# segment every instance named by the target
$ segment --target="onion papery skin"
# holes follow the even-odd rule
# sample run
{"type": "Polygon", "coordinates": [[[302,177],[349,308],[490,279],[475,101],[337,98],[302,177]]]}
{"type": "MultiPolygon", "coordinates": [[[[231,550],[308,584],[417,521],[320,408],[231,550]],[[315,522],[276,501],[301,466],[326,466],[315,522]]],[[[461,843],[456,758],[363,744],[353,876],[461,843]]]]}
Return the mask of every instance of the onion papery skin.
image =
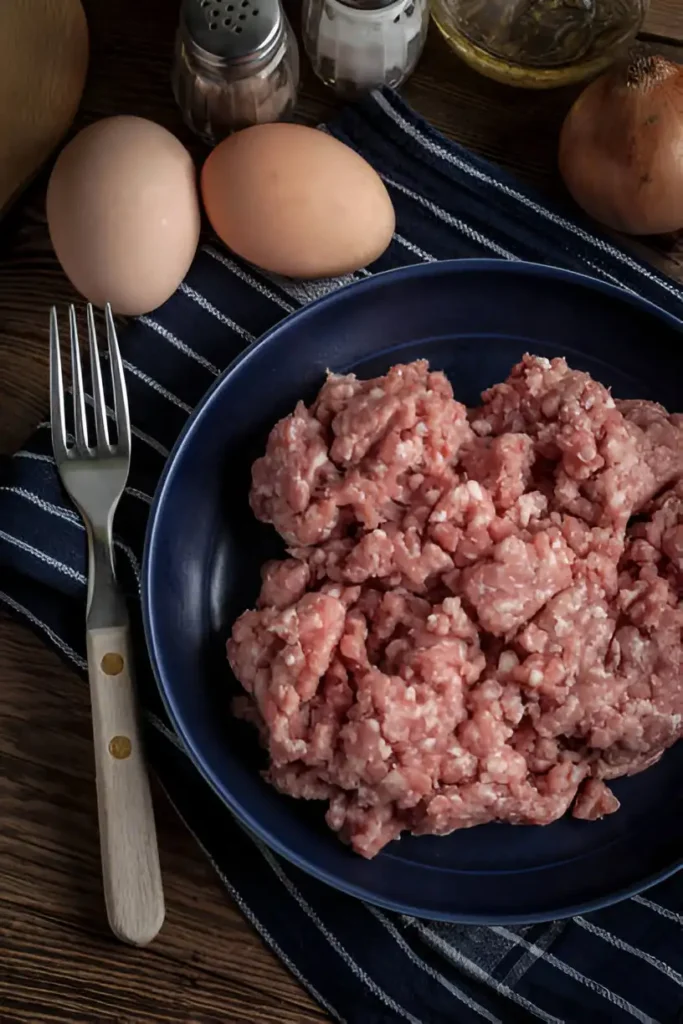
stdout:
{"type": "Polygon", "coordinates": [[[559,168],[564,181],[574,200],[591,216],[610,228],[632,235],[667,234],[683,228],[683,68],[660,56],[636,57],[597,79],[586,88],[569,111],[561,132],[559,148],[559,168]]]}

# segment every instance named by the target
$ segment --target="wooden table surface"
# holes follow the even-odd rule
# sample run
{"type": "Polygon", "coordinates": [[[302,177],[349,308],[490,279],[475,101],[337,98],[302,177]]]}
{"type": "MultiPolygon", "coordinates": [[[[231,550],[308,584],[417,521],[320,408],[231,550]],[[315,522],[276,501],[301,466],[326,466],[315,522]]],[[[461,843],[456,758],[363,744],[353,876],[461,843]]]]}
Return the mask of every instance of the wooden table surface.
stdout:
{"type": "MultiPolygon", "coordinates": [[[[168,917],[159,939],[144,952],[117,945],[108,932],[101,892],[93,764],[87,687],[30,632],[0,612],[0,1022],[131,1022],[274,1022],[304,1024],[328,1019],[268,950],[238,912],[163,798],[155,794],[168,917]]],[[[0,452],[12,453],[46,413],[48,366],[46,332],[48,307],[76,298],[52,254],[45,225],[43,173],[0,225],[0,452]]],[[[559,188],[555,167],[556,133],[574,92],[528,93],[506,90],[469,72],[450,53],[433,29],[421,64],[404,91],[408,100],[440,130],[551,193],[559,188]]],[[[200,151],[182,128],[167,83],[179,0],[85,0],[91,35],[91,69],[77,127],[103,116],[126,112],[156,119],[200,151]]],[[[653,0],[643,35],[655,48],[683,62],[683,8],[679,0],[653,0]]],[[[305,120],[319,120],[334,107],[334,101],[305,70],[300,112],[305,120]]],[[[670,238],[641,251],[683,280],[683,249],[670,238]]]]}

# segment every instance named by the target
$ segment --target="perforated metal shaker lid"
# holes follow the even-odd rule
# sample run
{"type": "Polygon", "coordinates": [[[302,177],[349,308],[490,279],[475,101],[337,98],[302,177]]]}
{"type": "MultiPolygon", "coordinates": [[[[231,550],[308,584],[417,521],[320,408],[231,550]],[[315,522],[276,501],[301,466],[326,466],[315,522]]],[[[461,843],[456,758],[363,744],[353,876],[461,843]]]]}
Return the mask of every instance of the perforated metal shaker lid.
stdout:
{"type": "Polygon", "coordinates": [[[267,63],[278,49],[285,32],[285,22],[279,0],[182,0],[180,26],[184,41],[196,59],[217,70],[234,68],[240,78],[267,63]]]}

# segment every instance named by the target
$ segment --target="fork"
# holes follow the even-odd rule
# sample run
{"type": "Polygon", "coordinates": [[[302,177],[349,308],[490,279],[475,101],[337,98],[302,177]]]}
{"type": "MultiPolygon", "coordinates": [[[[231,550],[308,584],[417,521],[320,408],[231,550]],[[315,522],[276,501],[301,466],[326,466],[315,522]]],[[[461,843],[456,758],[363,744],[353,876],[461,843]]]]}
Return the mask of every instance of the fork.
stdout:
{"type": "Polygon", "coordinates": [[[75,307],[69,306],[74,434],[74,444],[67,437],[57,312],[53,306],[50,317],[50,394],[52,439],[55,461],[64,487],[81,514],[87,533],[89,563],[86,622],[87,658],[92,710],[100,839],[105,901],[110,927],[118,938],[135,945],[145,945],[155,937],[163,922],[165,911],[154,816],[138,721],[128,614],[115,577],[112,530],[114,514],[128,477],[131,451],[131,433],[124,373],[111,308],[107,305],[105,312],[116,441],[110,441],[99,351],[92,306],[88,303],[87,310],[95,436],[90,444],[75,307]]]}

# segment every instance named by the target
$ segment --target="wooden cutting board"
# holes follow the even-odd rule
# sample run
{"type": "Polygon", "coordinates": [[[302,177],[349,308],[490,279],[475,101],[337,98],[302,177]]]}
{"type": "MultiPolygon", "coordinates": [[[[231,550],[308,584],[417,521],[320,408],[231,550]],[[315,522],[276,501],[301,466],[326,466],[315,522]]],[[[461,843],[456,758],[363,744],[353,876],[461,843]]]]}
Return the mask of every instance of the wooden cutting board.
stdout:
{"type": "Polygon", "coordinates": [[[80,0],[0,0],[0,215],[37,172],[67,132],[77,110],[83,90],[88,62],[88,34],[85,16],[80,0]]]}

